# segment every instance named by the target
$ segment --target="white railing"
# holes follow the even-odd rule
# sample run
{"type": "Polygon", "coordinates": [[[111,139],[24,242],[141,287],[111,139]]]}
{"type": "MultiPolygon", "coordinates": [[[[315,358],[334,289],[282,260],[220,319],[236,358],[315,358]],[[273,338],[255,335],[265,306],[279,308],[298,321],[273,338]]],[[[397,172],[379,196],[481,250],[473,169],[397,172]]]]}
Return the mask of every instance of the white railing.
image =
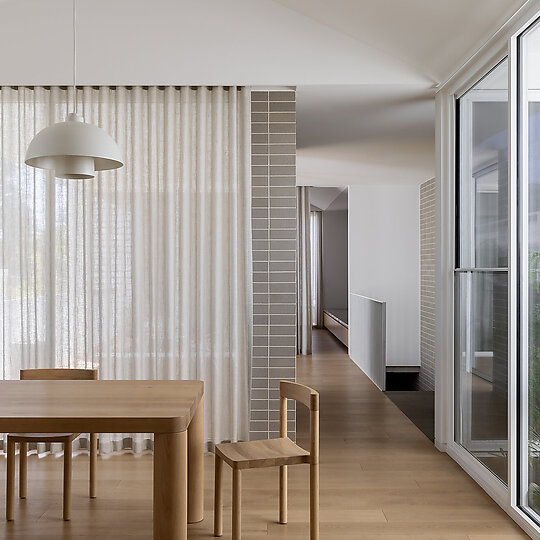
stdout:
{"type": "Polygon", "coordinates": [[[354,293],[350,293],[349,356],[372,381],[380,390],[385,390],[386,380],[386,302],[376,300],[354,293]]]}

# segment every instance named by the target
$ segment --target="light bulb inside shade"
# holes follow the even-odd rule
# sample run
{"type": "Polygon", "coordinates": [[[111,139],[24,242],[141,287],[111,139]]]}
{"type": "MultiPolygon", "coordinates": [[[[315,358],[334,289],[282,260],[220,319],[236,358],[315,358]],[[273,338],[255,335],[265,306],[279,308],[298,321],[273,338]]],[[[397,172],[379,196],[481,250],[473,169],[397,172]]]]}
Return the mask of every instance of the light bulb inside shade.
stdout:
{"type": "Polygon", "coordinates": [[[95,171],[115,169],[123,166],[123,162],[116,142],[105,131],[94,125],[82,122],[80,117],[71,112],[65,122],[61,122],[44,129],[37,134],[31,142],[28,148],[25,159],[25,164],[38,168],[55,171],[55,176],[62,178],[86,179],[95,177],[95,171]]]}

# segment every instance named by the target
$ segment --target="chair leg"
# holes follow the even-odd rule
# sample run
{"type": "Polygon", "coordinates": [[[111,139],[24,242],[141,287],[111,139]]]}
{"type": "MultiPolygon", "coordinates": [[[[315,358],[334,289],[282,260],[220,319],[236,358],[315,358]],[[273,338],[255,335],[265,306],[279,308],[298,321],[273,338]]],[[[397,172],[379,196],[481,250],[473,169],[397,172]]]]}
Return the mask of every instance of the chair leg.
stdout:
{"type": "Polygon", "coordinates": [[[64,443],[64,476],[63,480],[64,484],[63,501],[63,519],[68,522],[71,518],[71,495],[72,473],[72,441],[70,440],[64,443]]]}
{"type": "Polygon", "coordinates": [[[15,475],[15,442],[8,437],[7,446],[7,471],[6,494],[6,520],[11,522],[14,518],[14,497],[15,475]]]}
{"type": "Polygon", "coordinates": [[[287,466],[280,466],[279,487],[279,501],[280,505],[279,512],[279,523],[286,524],[288,519],[287,513],[288,499],[288,471],[287,466]]]}
{"type": "Polygon", "coordinates": [[[89,498],[96,498],[96,479],[97,457],[97,433],[90,433],[90,462],[89,485],[89,498]]]}
{"type": "Polygon", "coordinates": [[[232,540],[241,540],[241,488],[241,469],[233,469],[233,493],[232,516],[232,540]]]}
{"type": "Polygon", "coordinates": [[[310,464],[310,540],[319,540],[319,464],[310,464]]]}
{"type": "Polygon", "coordinates": [[[223,511],[222,488],[222,478],[223,460],[219,456],[215,455],[215,486],[214,494],[215,498],[214,503],[214,536],[218,537],[223,535],[223,511]]]}
{"type": "Polygon", "coordinates": [[[27,464],[28,442],[21,442],[19,446],[19,496],[21,499],[25,499],[27,495],[27,464]]]}

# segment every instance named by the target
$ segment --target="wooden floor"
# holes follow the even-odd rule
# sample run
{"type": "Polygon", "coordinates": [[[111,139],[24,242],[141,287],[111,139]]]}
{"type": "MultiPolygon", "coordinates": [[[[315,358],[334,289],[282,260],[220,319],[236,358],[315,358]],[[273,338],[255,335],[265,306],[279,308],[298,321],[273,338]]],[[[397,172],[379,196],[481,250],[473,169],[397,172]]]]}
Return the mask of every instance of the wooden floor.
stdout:
{"type": "Polygon", "coordinates": [[[434,391],[429,391],[410,390],[406,391],[386,391],[385,394],[424,434],[429,440],[434,441],[434,391]]]}
{"type": "MultiPolygon", "coordinates": [[[[429,441],[388,398],[376,389],[348,358],[341,346],[324,330],[315,333],[315,354],[311,357],[300,357],[298,363],[298,380],[321,391],[321,539],[391,540],[512,540],[528,538],[484,492],[447,456],[438,452],[429,441]]],[[[50,458],[38,460],[35,456],[29,459],[29,499],[16,503],[16,521],[9,523],[0,520],[0,539],[62,539],[131,538],[150,539],[152,530],[152,460],[150,456],[137,458],[126,456],[98,460],[98,499],[90,500],[86,497],[88,457],[74,458],[73,519],[69,524],[61,521],[61,460],[50,458]]],[[[289,525],[278,525],[278,470],[254,470],[244,473],[244,539],[308,539],[308,466],[290,467],[289,525]]],[[[202,523],[189,526],[190,538],[212,538],[213,455],[206,457],[206,517],[202,523]]],[[[231,482],[230,470],[225,466],[224,513],[224,539],[230,538],[231,482]]],[[[299,443],[306,440],[307,415],[299,415],[299,443]]],[[[5,459],[0,459],[0,482],[5,479],[5,459]]],[[[2,488],[0,502],[3,511],[5,500],[2,488]]]]}

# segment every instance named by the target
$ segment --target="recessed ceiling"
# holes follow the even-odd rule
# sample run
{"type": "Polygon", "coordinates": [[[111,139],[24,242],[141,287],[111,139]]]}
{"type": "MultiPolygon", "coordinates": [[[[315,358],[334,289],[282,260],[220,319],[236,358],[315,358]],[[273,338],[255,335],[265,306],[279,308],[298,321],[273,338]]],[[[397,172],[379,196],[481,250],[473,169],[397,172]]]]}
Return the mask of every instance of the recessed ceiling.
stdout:
{"type": "Polygon", "coordinates": [[[360,86],[350,85],[346,86],[319,86],[299,87],[297,93],[297,181],[299,185],[351,185],[364,183],[419,184],[433,177],[435,168],[435,113],[434,90],[410,86],[360,86]]]}
{"type": "Polygon", "coordinates": [[[297,97],[298,104],[297,119],[299,130],[297,143],[298,149],[354,141],[373,142],[391,133],[396,137],[411,139],[433,137],[434,113],[434,90],[416,86],[388,85],[372,85],[368,86],[348,85],[346,86],[299,86],[297,97]]]}
{"type": "Polygon", "coordinates": [[[338,187],[326,187],[318,186],[309,188],[309,194],[310,204],[317,209],[324,211],[332,207],[333,210],[346,209],[346,205],[342,208],[344,199],[347,202],[347,188],[342,186],[338,187]],[[343,194],[345,196],[343,200],[343,194]]]}

